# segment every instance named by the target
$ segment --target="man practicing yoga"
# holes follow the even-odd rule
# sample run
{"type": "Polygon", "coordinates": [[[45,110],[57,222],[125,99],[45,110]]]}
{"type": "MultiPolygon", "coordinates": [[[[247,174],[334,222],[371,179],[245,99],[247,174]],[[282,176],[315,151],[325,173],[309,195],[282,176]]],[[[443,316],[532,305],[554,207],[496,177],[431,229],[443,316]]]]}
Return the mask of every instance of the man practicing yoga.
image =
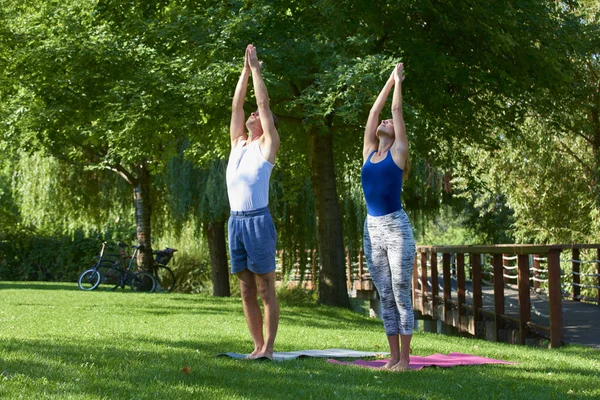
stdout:
{"type": "Polygon", "coordinates": [[[402,110],[402,97],[401,86],[403,78],[403,64],[397,64],[371,109],[365,130],[363,152],[362,185],[367,207],[367,215],[364,227],[364,246],[368,268],[381,299],[382,307],[382,317],[391,353],[391,359],[382,367],[387,369],[404,370],[408,368],[410,347],[414,320],[411,295],[411,280],[416,249],[411,224],[401,204],[402,183],[405,178],[409,157],[409,150],[402,110]],[[392,119],[379,122],[379,115],[393,86],[392,119]],[[398,343],[401,337],[401,351],[398,343]]]}
{"type": "Polygon", "coordinates": [[[245,317],[254,343],[254,351],[247,357],[251,359],[265,358],[272,359],[274,343],[278,327],[279,317],[279,309],[275,289],[275,269],[276,231],[268,208],[269,182],[271,174],[280,145],[276,119],[270,110],[267,90],[261,74],[261,64],[257,57],[256,48],[251,44],[246,47],[244,66],[233,96],[230,130],[231,151],[227,168],[226,177],[231,214],[228,223],[228,235],[232,274],[236,274],[240,282],[242,300],[245,317]],[[243,107],[247,90],[248,78],[251,73],[258,110],[251,113],[246,121],[243,107]],[[257,298],[259,293],[264,305],[265,334],[263,336],[263,318],[257,298]]]}

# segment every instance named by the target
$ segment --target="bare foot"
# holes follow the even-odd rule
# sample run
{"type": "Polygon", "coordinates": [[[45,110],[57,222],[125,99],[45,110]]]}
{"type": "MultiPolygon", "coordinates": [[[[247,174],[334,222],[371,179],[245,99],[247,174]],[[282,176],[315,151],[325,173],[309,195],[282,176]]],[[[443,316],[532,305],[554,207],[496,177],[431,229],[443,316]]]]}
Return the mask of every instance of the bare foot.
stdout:
{"type": "Polygon", "coordinates": [[[261,351],[261,349],[259,348],[255,348],[255,349],[252,353],[245,357],[247,359],[255,359],[257,356],[261,351]]]}
{"type": "Polygon", "coordinates": [[[401,359],[401,360],[390,368],[390,370],[395,371],[405,371],[409,369],[409,360],[403,359],[401,359]]]}
{"type": "Polygon", "coordinates": [[[397,359],[390,359],[380,369],[389,370],[399,362],[399,360],[397,359]]]}
{"type": "Polygon", "coordinates": [[[273,352],[272,350],[270,351],[261,351],[257,352],[253,358],[254,359],[266,359],[273,360],[273,352]]]}

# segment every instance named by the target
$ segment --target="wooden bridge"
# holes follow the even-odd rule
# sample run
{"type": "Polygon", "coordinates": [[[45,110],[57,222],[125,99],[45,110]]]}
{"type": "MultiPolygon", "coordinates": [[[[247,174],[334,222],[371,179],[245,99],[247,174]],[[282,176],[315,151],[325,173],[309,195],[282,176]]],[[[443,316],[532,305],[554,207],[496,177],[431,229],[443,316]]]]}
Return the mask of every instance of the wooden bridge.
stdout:
{"type": "MultiPolygon", "coordinates": [[[[417,318],[437,322],[446,328],[451,327],[461,334],[468,334],[494,341],[525,344],[547,343],[551,347],[557,347],[564,343],[576,343],[600,349],[600,244],[573,244],[569,245],[504,245],[482,246],[421,246],[417,248],[413,276],[413,306],[417,318]]],[[[347,283],[350,296],[370,301],[372,313],[379,315],[379,299],[366,268],[361,250],[353,258],[347,250],[347,283]]],[[[297,268],[290,281],[300,283],[307,289],[315,288],[316,264],[316,252],[312,251],[309,256],[310,268],[305,268],[302,275],[297,268]]]]}

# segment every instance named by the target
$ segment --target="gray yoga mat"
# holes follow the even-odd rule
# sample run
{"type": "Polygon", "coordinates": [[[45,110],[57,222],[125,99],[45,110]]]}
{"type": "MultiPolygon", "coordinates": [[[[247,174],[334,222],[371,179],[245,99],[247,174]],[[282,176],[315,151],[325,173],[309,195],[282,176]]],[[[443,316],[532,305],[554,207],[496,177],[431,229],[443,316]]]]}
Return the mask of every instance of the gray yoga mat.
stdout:
{"type": "MultiPolygon", "coordinates": [[[[275,361],[279,361],[295,359],[301,357],[337,358],[349,358],[372,357],[378,357],[380,358],[390,354],[387,352],[368,352],[343,349],[326,349],[322,350],[303,350],[288,352],[274,352],[273,358],[275,361]]],[[[217,354],[217,356],[225,356],[237,359],[243,359],[249,355],[231,352],[217,354]]]]}

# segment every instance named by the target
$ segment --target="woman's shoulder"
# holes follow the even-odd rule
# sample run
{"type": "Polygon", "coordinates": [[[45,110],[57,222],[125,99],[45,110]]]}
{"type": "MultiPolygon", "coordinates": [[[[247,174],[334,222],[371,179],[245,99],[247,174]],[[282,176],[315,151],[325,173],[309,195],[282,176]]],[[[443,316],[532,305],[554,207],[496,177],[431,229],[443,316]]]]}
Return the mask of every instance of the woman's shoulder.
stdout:
{"type": "Polygon", "coordinates": [[[377,151],[377,147],[373,147],[363,149],[363,165],[366,164],[366,163],[373,154],[374,153],[377,151]]]}

